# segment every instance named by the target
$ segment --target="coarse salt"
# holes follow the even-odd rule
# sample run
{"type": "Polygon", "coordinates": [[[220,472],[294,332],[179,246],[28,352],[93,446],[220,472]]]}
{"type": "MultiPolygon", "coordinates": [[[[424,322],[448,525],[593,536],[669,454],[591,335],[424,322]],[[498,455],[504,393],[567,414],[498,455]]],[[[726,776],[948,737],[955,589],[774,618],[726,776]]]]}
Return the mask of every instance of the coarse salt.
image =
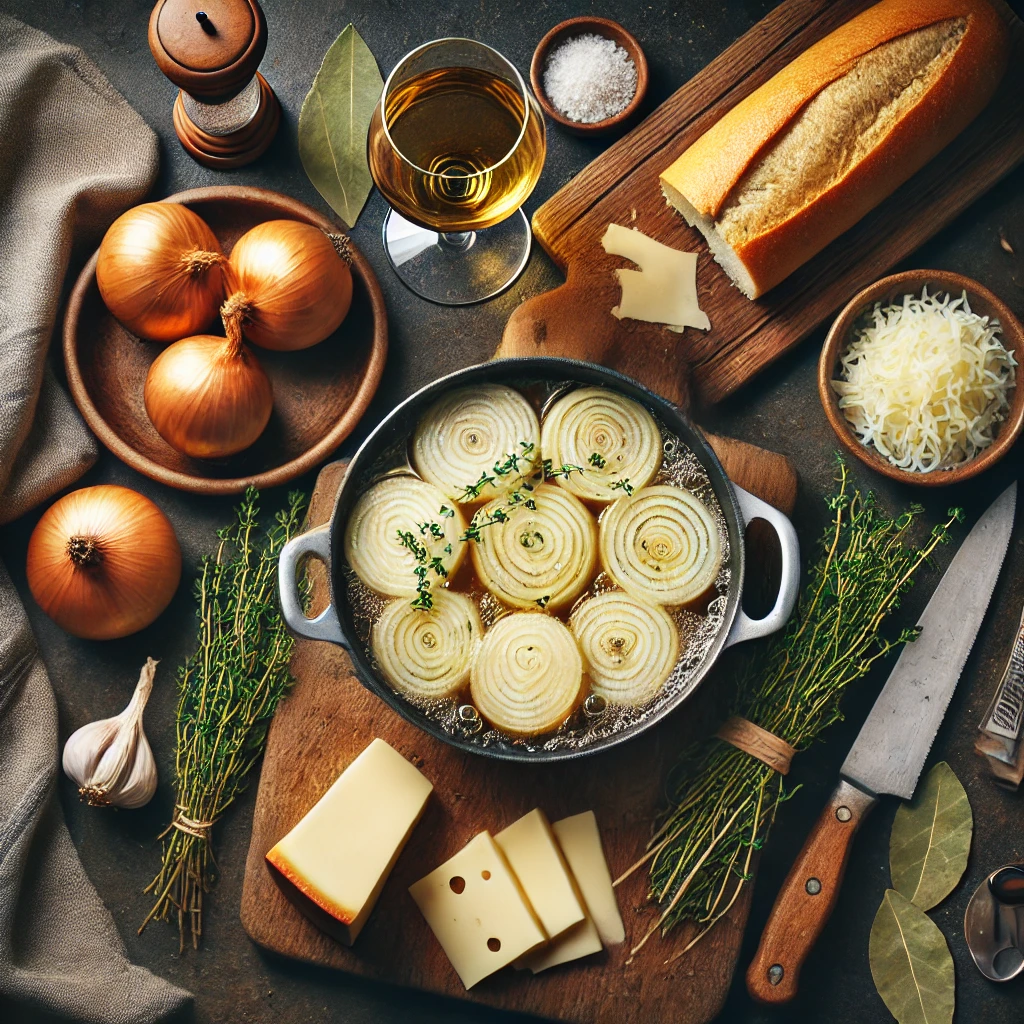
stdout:
{"type": "Polygon", "coordinates": [[[600,122],[621,113],[631,102],[636,92],[638,78],[636,66],[626,50],[612,40],[593,34],[584,34],[568,40],[555,48],[548,57],[543,80],[544,89],[553,106],[569,120],[586,124],[600,122]]]}

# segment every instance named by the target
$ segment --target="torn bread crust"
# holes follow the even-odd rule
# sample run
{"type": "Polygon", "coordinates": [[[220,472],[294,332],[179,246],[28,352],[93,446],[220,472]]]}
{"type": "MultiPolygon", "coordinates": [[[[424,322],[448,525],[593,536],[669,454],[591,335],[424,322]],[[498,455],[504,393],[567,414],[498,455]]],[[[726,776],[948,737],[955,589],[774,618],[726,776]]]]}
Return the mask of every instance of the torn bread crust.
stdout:
{"type": "Polygon", "coordinates": [[[1006,66],[1009,43],[1005,26],[985,0],[883,0],[820,41],[737,105],[678,158],[660,177],[666,200],[705,235],[714,256],[745,295],[756,299],[845,231],[905,181],[960,132],[990,99],[1006,66]]]}

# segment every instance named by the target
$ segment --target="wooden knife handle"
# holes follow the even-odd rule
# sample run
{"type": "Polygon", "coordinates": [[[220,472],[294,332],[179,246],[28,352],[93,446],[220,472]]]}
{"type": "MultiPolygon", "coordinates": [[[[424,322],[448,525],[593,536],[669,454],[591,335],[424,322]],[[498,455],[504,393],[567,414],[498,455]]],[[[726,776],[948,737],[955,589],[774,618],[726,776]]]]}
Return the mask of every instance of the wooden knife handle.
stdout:
{"type": "Polygon", "coordinates": [[[831,914],[836,902],[854,836],[860,824],[878,800],[845,781],[841,781],[804,845],[778,895],[761,938],[760,945],[747,973],[747,989],[752,998],[765,1004],[783,1004],[796,995],[801,967],[831,914]]]}

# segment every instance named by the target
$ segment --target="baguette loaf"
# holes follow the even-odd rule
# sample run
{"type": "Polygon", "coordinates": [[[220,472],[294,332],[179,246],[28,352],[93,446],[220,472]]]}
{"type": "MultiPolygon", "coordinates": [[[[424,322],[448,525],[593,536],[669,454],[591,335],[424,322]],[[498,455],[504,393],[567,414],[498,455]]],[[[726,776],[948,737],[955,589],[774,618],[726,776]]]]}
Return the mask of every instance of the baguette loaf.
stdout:
{"type": "Polygon", "coordinates": [[[968,125],[993,95],[1009,61],[1009,31],[986,0],[883,0],[822,39],[732,109],[661,174],[662,189],[669,203],[704,234],[714,255],[738,287],[751,299],[764,294],[859,220],[924,165],[968,125]]]}

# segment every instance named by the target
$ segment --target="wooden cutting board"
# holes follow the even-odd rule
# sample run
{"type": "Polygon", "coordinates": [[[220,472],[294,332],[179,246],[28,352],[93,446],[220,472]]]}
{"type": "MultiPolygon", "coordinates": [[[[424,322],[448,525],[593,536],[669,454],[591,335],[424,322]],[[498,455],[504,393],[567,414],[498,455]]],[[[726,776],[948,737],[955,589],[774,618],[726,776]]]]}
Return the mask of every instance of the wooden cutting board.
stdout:
{"type": "MultiPolygon", "coordinates": [[[[242,896],[241,920],[254,942],[278,954],[401,985],[584,1024],[636,1020],[641,1006],[644,1020],[702,1024],[717,1015],[728,991],[749,909],[749,885],[726,919],[691,952],[667,968],[662,961],[687,938],[683,928],[667,943],[653,941],[626,967],[629,950],[650,924],[652,910],[644,905],[646,873],[640,869],[618,891],[628,938],[623,945],[537,977],[506,969],[466,992],[408,894],[407,887],[460,849],[481,829],[496,831],[539,804],[552,820],[587,809],[595,809],[613,875],[621,872],[641,855],[659,806],[665,774],[686,741],[711,731],[721,716],[715,710],[735,652],[727,651],[692,701],[642,737],[605,753],[574,762],[534,766],[491,761],[452,749],[401,719],[357,682],[348,654],[331,644],[298,640],[291,662],[296,686],[277,712],[269,733],[256,804],[242,896]],[[380,736],[416,764],[436,787],[427,811],[398,862],[369,921],[352,949],[322,934],[285,899],[271,877],[264,859],[266,853],[309,809],[372,738],[380,736]]],[[[789,512],[796,500],[796,476],[788,460],[740,442],[715,439],[714,446],[732,479],[789,512]]],[[[322,469],[309,508],[309,527],[328,521],[345,468],[339,461],[322,469]]],[[[311,563],[313,614],[328,601],[325,571],[319,563],[311,563]]],[[[748,564],[748,587],[757,585],[758,570],[748,564]]]]}
{"type": "Polygon", "coordinates": [[[566,285],[523,302],[510,319],[497,355],[567,355],[609,365],[680,402],[684,385],[672,386],[688,363],[692,368],[694,400],[709,405],[726,397],[797,343],[864,286],[877,279],[952,220],[1024,159],[1024,25],[1002,0],[990,0],[1011,27],[1013,46],[1009,69],[996,96],[971,126],[883,204],[760,300],[751,301],[735,288],[711,257],[702,236],[665,204],[658,182],[659,173],[727,111],[812,44],[869,5],[874,0],[786,0],[688,82],[629,134],[614,144],[543,205],[532,218],[535,237],[567,276],[566,285]],[[615,319],[609,312],[620,300],[613,268],[631,265],[604,252],[599,241],[610,222],[632,226],[674,247],[698,253],[698,291],[701,308],[708,313],[713,328],[707,333],[688,328],[679,336],[660,326],[615,319]]]}

